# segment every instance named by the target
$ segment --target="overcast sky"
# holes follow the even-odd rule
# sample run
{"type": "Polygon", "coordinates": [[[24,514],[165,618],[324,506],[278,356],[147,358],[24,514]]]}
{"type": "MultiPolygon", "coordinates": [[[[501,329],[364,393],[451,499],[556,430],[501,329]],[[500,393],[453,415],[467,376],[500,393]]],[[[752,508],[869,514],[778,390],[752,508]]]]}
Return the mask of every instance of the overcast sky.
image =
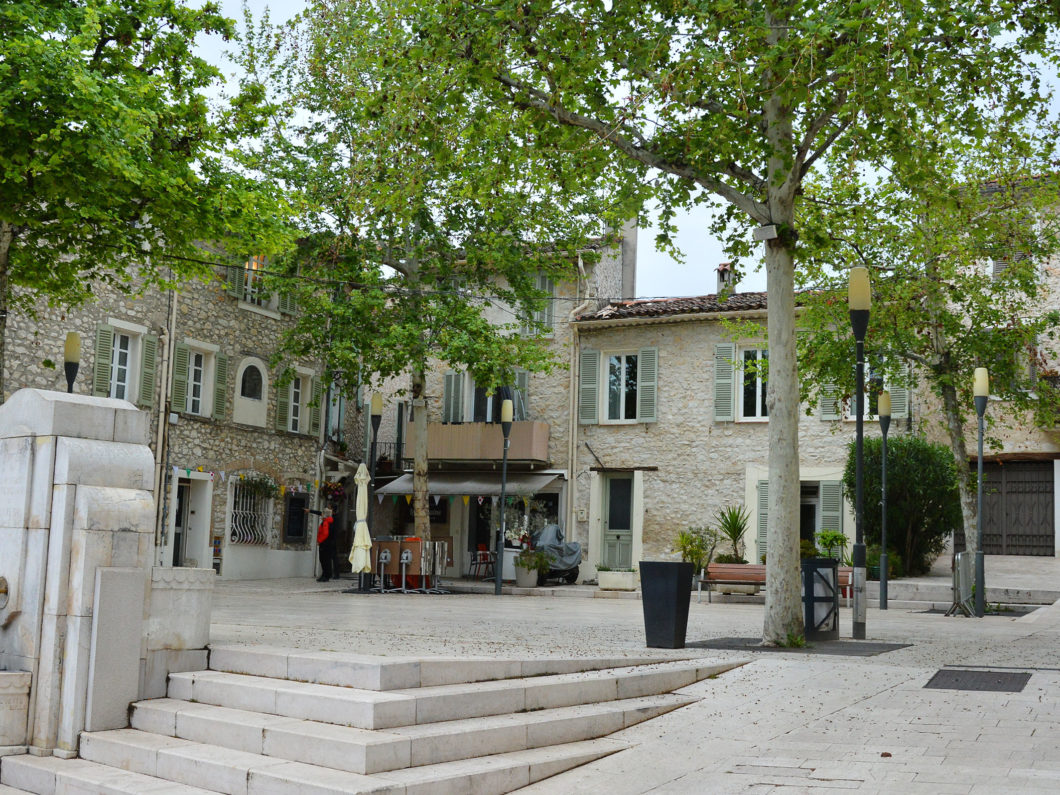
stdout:
{"type": "MultiPolygon", "coordinates": [[[[714,293],[716,288],[716,267],[726,259],[720,242],[709,234],[709,217],[706,210],[699,209],[695,214],[680,214],[676,220],[678,229],[677,244],[684,254],[684,262],[678,262],[656,250],[654,242],[656,230],[650,226],[640,229],[638,240],[638,255],[636,289],[639,297],[702,295],[714,293]]],[[[304,0],[247,0],[247,4],[256,19],[267,7],[273,24],[289,19],[307,6],[304,0]]],[[[203,48],[205,54],[213,59],[230,75],[233,65],[220,63],[225,45],[216,37],[203,48]]],[[[739,286],[740,291],[765,290],[764,269],[747,275],[739,286]]],[[[223,12],[242,26],[242,0],[219,0],[223,12]]]]}

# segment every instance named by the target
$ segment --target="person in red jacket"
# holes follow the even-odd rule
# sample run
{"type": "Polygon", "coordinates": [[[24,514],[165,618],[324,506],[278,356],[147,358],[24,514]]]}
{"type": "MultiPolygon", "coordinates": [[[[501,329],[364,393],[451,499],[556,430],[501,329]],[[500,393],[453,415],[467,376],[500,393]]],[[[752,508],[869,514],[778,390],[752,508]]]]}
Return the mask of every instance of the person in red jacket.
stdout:
{"type": "Polygon", "coordinates": [[[322,517],[318,526],[317,533],[318,554],[322,571],[321,576],[317,578],[317,582],[327,582],[335,576],[334,560],[335,556],[335,540],[331,530],[333,519],[332,511],[330,507],[321,510],[308,510],[308,512],[322,517]]]}

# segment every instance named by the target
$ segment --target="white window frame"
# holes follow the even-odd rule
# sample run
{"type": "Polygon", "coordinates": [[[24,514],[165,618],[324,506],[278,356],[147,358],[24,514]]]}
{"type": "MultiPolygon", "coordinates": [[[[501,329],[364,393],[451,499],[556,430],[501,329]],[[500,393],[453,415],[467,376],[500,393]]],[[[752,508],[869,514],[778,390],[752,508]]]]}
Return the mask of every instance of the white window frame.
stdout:
{"type": "Polygon", "coordinates": [[[541,308],[533,311],[530,318],[531,322],[524,323],[524,335],[531,335],[539,333],[534,323],[539,323],[545,327],[544,331],[540,332],[541,336],[548,337],[554,336],[555,330],[555,321],[556,285],[554,279],[540,270],[535,276],[535,288],[541,292],[546,293],[546,297],[541,300],[543,304],[541,308]]]}
{"type": "Polygon", "coordinates": [[[287,386],[288,394],[288,414],[286,431],[302,435],[311,435],[312,419],[312,413],[309,405],[313,397],[313,381],[315,376],[312,370],[301,367],[294,367],[294,377],[287,386]],[[299,401],[295,400],[295,391],[296,381],[299,386],[299,401]]]}
{"type": "Polygon", "coordinates": [[[183,412],[191,415],[209,418],[213,416],[214,410],[214,393],[216,373],[216,356],[220,349],[217,345],[186,337],[183,342],[189,349],[187,390],[185,404],[183,412]],[[201,356],[203,361],[200,385],[199,410],[193,410],[193,395],[195,383],[193,377],[195,356],[201,356]]]}
{"type": "MultiPolygon", "coordinates": [[[[633,398],[635,405],[634,418],[614,419],[610,417],[610,370],[612,357],[622,357],[624,361],[631,356],[635,357],[638,374],[638,381],[637,388],[639,388],[640,355],[640,349],[622,349],[601,351],[600,394],[599,398],[600,424],[620,425],[625,424],[635,424],[641,421],[638,416],[639,396],[634,390],[633,398]]],[[[625,375],[628,365],[622,368],[623,376],[623,383],[620,404],[624,407],[628,400],[625,375]]]]}
{"type": "Polygon", "coordinates": [[[273,292],[266,301],[264,295],[263,275],[258,272],[265,269],[266,264],[264,255],[253,255],[243,266],[241,272],[241,287],[239,291],[239,308],[277,319],[281,317],[279,309],[279,296],[273,292]]]}
{"type": "Polygon", "coordinates": [[[114,329],[114,339],[112,345],[111,371],[109,380],[110,384],[108,397],[116,397],[117,353],[120,338],[124,337],[129,340],[128,358],[126,368],[125,394],[121,399],[134,403],[138,403],[140,378],[141,374],[142,340],[149,330],[145,326],[124,321],[113,318],[108,318],[106,323],[114,329]]]}
{"type": "Polygon", "coordinates": [[[763,377],[762,371],[756,371],[754,375],[756,386],[756,408],[759,413],[752,415],[745,414],[744,399],[745,380],[751,373],[745,368],[746,354],[753,352],[757,361],[768,360],[768,348],[749,345],[739,348],[739,367],[735,370],[739,381],[734,385],[736,394],[737,421],[763,423],[768,422],[769,419],[765,393],[768,381],[768,376],[763,377]]]}

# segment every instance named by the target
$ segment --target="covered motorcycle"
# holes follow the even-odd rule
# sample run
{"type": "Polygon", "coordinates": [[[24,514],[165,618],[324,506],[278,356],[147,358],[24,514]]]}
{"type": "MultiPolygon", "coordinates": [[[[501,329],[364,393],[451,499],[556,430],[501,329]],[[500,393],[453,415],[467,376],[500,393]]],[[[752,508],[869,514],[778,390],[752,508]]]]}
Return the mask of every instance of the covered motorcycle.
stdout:
{"type": "Polygon", "coordinates": [[[552,558],[549,573],[539,576],[539,582],[549,579],[560,579],[569,584],[574,584],[577,580],[582,557],[581,546],[578,542],[566,542],[561,527],[557,524],[547,524],[534,534],[531,540],[532,546],[536,549],[542,550],[552,558]]]}

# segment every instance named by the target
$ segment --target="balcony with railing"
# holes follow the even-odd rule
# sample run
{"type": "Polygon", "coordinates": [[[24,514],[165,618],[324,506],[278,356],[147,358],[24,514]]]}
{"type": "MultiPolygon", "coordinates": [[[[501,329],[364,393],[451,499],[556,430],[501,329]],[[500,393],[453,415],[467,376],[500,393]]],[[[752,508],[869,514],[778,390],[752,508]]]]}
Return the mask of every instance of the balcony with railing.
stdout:
{"type": "MultiPolygon", "coordinates": [[[[473,422],[449,424],[429,421],[427,428],[428,438],[428,456],[431,461],[474,462],[500,462],[503,456],[503,436],[500,423],[473,422]]],[[[535,421],[513,422],[510,436],[509,461],[547,464],[549,460],[549,443],[550,427],[548,423],[535,421]]],[[[418,423],[413,422],[408,425],[404,452],[407,457],[412,457],[419,429],[418,423]]]]}

